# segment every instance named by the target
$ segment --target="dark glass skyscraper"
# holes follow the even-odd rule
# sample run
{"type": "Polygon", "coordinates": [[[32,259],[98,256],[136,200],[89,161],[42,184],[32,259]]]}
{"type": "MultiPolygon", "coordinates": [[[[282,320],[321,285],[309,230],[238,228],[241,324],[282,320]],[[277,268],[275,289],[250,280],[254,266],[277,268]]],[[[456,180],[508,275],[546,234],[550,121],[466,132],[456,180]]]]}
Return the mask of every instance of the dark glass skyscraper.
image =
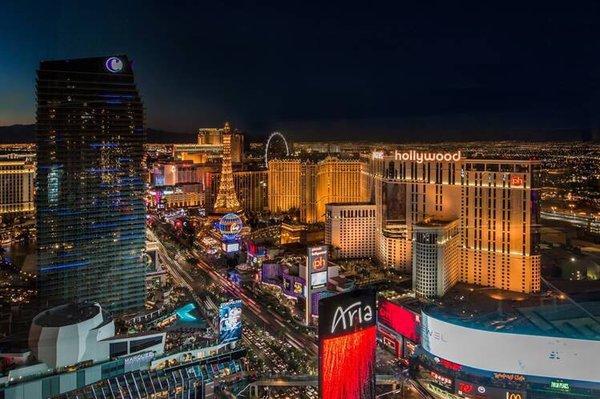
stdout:
{"type": "Polygon", "coordinates": [[[88,300],[96,301],[113,313],[142,307],[145,299],[145,273],[142,259],[145,242],[145,207],[143,197],[142,160],[145,135],[143,125],[143,106],[134,81],[131,61],[125,56],[40,62],[37,78],[37,214],[39,286],[42,305],[88,300]]]}

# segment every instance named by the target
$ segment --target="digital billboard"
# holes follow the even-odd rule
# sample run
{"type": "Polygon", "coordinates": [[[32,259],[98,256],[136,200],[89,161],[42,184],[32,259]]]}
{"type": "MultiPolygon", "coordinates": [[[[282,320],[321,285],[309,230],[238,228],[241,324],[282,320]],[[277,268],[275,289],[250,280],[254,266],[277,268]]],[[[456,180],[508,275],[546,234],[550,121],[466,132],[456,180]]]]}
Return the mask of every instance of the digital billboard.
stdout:
{"type": "Polygon", "coordinates": [[[231,243],[232,242],[223,242],[222,244],[222,248],[224,252],[228,253],[237,252],[240,250],[240,247],[239,243],[235,242],[231,243]]]}
{"type": "Polygon", "coordinates": [[[513,389],[506,389],[477,384],[460,380],[456,380],[456,393],[466,398],[473,399],[526,399],[526,392],[513,389]]]}
{"type": "Polygon", "coordinates": [[[261,267],[261,281],[268,284],[275,284],[277,285],[281,283],[282,270],[280,265],[275,263],[264,263],[261,267]]]}
{"type": "Polygon", "coordinates": [[[399,304],[390,301],[384,298],[379,299],[378,321],[402,336],[407,338],[414,342],[418,343],[420,342],[419,331],[419,315],[410,311],[399,304]]]}
{"type": "Polygon", "coordinates": [[[311,293],[311,315],[316,316],[318,316],[319,302],[321,299],[330,297],[336,295],[337,295],[337,293],[329,291],[318,291],[320,292],[315,292],[311,293]]]}
{"type": "Polygon", "coordinates": [[[327,284],[327,271],[321,271],[323,272],[313,273],[311,275],[311,288],[316,288],[324,286],[327,284]]]}
{"type": "MultiPolygon", "coordinates": [[[[384,223],[396,221],[406,221],[406,185],[393,183],[382,182],[382,188],[381,192],[382,198],[382,220],[384,223]]],[[[385,171],[386,175],[392,178],[398,178],[399,170],[394,168],[396,164],[391,161],[385,171]]]]}
{"type": "Polygon", "coordinates": [[[374,371],[376,340],[377,335],[375,294],[374,290],[357,290],[322,299],[318,301],[319,313],[319,390],[321,399],[371,399],[375,397],[374,371]]]}
{"type": "Polygon", "coordinates": [[[309,271],[311,273],[325,271],[327,270],[328,247],[324,245],[322,246],[308,247],[308,254],[307,259],[309,271]]]}
{"type": "Polygon", "coordinates": [[[284,273],[283,276],[283,282],[282,287],[284,294],[296,298],[302,296],[304,291],[305,281],[303,278],[296,276],[289,275],[284,273]]]}
{"type": "Polygon", "coordinates": [[[242,300],[235,300],[219,304],[219,342],[224,343],[235,341],[241,339],[242,331],[242,300]]]}
{"type": "Polygon", "coordinates": [[[596,367],[581,367],[582,364],[596,364],[600,356],[600,341],[536,335],[519,334],[482,330],[448,322],[422,312],[421,319],[421,340],[423,349],[435,356],[465,366],[487,371],[510,374],[536,376],[594,382],[600,382],[600,370],[596,367]]]}

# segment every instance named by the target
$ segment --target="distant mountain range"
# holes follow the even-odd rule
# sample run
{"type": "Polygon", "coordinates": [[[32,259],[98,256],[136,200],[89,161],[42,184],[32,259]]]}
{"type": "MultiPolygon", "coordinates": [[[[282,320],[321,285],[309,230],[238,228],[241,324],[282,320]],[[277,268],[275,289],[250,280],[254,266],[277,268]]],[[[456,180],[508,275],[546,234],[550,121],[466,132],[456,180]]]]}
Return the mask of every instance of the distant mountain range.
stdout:
{"type": "MultiPolygon", "coordinates": [[[[4,126],[0,126],[0,144],[17,143],[28,143],[35,142],[35,124],[24,125],[18,124],[16,125],[4,126]]],[[[196,142],[196,133],[169,132],[157,129],[147,128],[146,131],[147,137],[146,141],[149,143],[192,143],[196,142]]]]}
{"type": "MultiPolygon", "coordinates": [[[[484,132],[470,131],[439,132],[427,133],[407,130],[406,136],[396,135],[385,135],[383,130],[377,134],[372,135],[372,141],[392,141],[396,143],[426,141],[469,141],[504,140],[529,141],[568,141],[589,140],[600,141],[600,129],[510,129],[506,130],[488,130],[484,132]],[[429,139],[414,140],[417,137],[428,137],[429,139]],[[388,140],[381,139],[388,136],[388,140]]],[[[296,135],[286,134],[287,141],[363,141],[370,136],[363,134],[359,137],[354,134],[345,136],[345,140],[338,140],[334,137],[325,138],[331,136],[325,131],[297,128],[292,127],[277,129],[286,132],[296,132],[296,135]]],[[[7,126],[0,126],[0,144],[15,143],[29,143],[35,141],[35,124],[24,125],[18,124],[7,126]]],[[[159,129],[147,128],[147,143],[196,143],[196,133],[171,132],[159,129]]],[[[262,141],[267,137],[255,136],[246,131],[246,142],[255,140],[262,141]]]]}

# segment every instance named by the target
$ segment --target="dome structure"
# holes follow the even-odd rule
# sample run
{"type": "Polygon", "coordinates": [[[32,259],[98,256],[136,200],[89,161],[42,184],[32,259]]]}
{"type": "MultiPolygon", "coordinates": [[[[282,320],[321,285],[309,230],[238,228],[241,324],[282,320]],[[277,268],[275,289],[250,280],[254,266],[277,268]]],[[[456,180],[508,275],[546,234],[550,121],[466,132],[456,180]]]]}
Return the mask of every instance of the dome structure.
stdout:
{"type": "Polygon", "coordinates": [[[29,347],[38,360],[53,368],[59,368],[79,363],[88,360],[96,361],[100,359],[108,358],[108,346],[99,344],[99,342],[115,335],[115,327],[113,318],[96,303],[86,302],[82,303],[71,303],[55,307],[42,312],[33,319],[29,333],[29,347]]]}
{"type": "Polygon", "coordinates": [[[228,213],[221,218],[218,223],[218,228],[224,239],[233,239],[239,235],[243,227],[243,223],[241,219],[237,214],[233,213],[228,213]]]}

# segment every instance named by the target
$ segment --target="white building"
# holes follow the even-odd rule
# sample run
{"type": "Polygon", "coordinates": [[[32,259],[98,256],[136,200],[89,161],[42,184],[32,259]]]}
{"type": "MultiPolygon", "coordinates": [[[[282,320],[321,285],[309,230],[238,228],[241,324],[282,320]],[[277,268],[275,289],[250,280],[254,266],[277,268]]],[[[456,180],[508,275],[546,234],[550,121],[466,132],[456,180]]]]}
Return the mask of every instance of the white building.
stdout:
{"type": "Polygon", "coordinates": [[[450,222],[430,220],[414,225],[413,234],[413,289],[417,295],[427,297],[441,297],[458,281],[460,256],[459,249],[460,236],[458,219],[450,222]]]}
{"type": "Polygon", "coordinates": [[[42,399],[59,395],[117,374],[148,368],[152,360],[163,355],[166,336],[166,332],[151,332],[128,335],[115,335],[115,326],[113,318],[97,303],[85,302],[83,303],[71,303],[51,308],[40,313],[32,321],[29,334],[29,351],[24,350],[12,356],[8,353],[0,353],[0,358],[13,361],[17,367],[0,376],[0,398],[13,399],[42,399]]]}
{"type": "Polygon", "coordinates": [[[366,258],[375,256],[375,233],[376,205],[364,203],[342,204],[333,203],[326,205],[325,236],[325,243],[333,248],[334,256],[338,258],[366,258]]]}
{"type": "Polygon", "coordinates": [[[52,308],[37,315],[32,321],[29,334],[29,346],[37,360],[46,364],[49,368],[56,369],[89,361],[96,363],[115,357],[149,351],[159,355],[164,352],[165,332],[150,333],[137,336],[115,336],[115,328],[114,321],[110,315],[102,309],[98,303],[71,303],[52,308]]]}

